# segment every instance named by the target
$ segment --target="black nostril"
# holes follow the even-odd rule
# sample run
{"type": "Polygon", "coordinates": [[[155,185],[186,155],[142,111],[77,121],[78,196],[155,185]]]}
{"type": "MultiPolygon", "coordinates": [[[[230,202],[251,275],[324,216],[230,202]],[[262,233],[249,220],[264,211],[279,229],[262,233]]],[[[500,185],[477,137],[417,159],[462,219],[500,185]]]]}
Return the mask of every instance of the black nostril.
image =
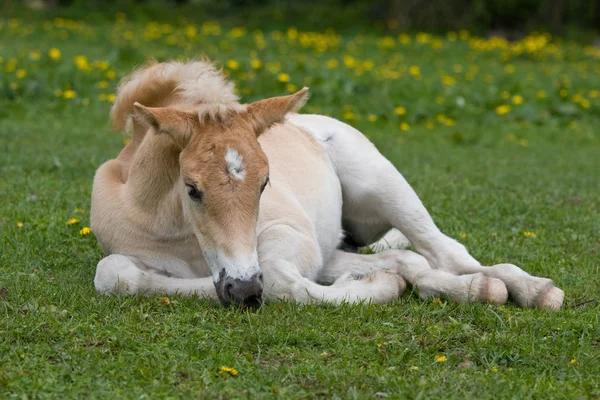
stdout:
{"type": "Polygon", "coordinates": [[[233,296],[232,293],[234,286],[234,284],[232,283],[226,283],[224,287],[224,291],[225,297],[229,300],[231,300],[233,296]]]}
{"type": "Polygon", "coordinates": [[[262,284],[263,280],[263,273],[261,272],[257,275],[257,278],[262,284]]]}

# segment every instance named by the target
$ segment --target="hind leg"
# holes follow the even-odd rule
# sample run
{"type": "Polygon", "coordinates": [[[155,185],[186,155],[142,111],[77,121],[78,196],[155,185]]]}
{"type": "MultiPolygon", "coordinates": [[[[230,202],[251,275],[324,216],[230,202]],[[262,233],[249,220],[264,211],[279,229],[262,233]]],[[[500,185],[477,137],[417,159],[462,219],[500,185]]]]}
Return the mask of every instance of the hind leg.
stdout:
{"type": "Polygon", "coordinates": [[[320,140],[327,151],[342,185],[343,201],[343,222],[344,228],[358,244],[371,244],[392,227],[401,231],[411,243],[426,259],[432,268],[441,270],[456,275],[480,273],[502,280],[506,284],[510,296],[522,306],[534,306],[559,308],[562,303],[564,293],[553,285],[552,280],[531,276],[516,266],[505,264],[490,268],[484,267],[468,253],[465,247],[440,231],[414,191],[404,178],[388,160],[384,158],[368,139],[357,130],[339,121],[327,117],[304,115],[298,115],[291,118],[292,122],[302,126],[320,140]]]}
{"type": "Polygon", "coordinates": [[[432,269],[425,258],[417,253],[405,250],[389,250],[376,254],[369,255],[361,254],[355,254],[337,250],[319,275],[319,281],[330,282],[354,278],[373,273],[379,270],[385,270],[395,273],[415,288],[421,298],[442,297],[458,301],[474,301],[489,302],[495,304],[503,304],[507,299],[508,295],[506,287],[501,280],[488,277],[481,273],[457,276],[444,271],[432,269]]]}

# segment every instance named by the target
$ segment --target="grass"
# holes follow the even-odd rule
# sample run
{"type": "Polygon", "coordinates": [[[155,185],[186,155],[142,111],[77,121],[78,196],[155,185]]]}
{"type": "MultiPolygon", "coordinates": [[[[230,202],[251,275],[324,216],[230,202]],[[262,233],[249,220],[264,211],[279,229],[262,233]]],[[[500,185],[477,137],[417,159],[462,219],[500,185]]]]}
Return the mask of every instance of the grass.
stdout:
{"type": "Polygon", "coordinates": [[[141,25],[117,16],[116,23],[73,22],[69,20],[0,20],[0,390],[0,398],[152,397],[259,398],[433,398],[600,398],[599,194],[600,51],[535,35],[516,43],[471,38],[466,31],[440,38],[424,34],[383,37],[270,31],[252,32],[211,24],[189,26],[141,25]],[[117,80],[147,58],[194,57],[203,53],[223,63],[247,102],[310,85],[313,95],[305,111],[330,114],[353,124],[367,134],[407,177],[444,231],[463,242],[482,263],[514,262],[535,275],[551,277],[566,293],[565,309],[554,314],[510,305],[496,306],[420,300],[410,292],[390,305],[329,306],[271,303],[253,314],[224,309],[214,302],[187,298],[106,297],[96,294],[92,284],[96,263],[103,256],[92,234],[79,233],[89,222],[89,199],[94,171],[100,163],[117,155],[124,137],[109,131],[108,113],[117,80]],[[220,368],[235,368],[237,376],[220,368]]]}

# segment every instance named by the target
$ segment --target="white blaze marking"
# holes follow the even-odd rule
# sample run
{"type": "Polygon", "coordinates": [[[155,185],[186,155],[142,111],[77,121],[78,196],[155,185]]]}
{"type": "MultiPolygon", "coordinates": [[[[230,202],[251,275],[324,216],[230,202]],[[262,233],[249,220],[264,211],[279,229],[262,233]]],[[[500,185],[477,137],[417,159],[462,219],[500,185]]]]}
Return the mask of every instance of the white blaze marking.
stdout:
{"type": "Polygon", "coordinates": [[[243,157],[234,149],[228,147],[225,156],[225,160],[227,168],[228,173],[238,180],[245,180],[245,171],[243,163],[243,157]]]}

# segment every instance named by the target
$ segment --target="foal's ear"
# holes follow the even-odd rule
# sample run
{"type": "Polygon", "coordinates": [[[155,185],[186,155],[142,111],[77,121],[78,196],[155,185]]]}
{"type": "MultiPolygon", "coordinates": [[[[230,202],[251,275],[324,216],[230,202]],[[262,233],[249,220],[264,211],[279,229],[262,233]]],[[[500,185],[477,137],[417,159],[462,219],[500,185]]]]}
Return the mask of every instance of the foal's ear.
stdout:
{"type": "Polygon", "coordinates": [[[248,113],[251,118],[255,128],[256,135],[258,136],[275,123],[282,122],[286,114],[290,112],[296,112],[306,103],[309,97],[309,89],[306,87],[291,95],[269,98],[254,102],[248,105],[248,113]]]}
{"type": "Polygon", "coordinates": [[[172,136],[175,141],[183,148],[187,143],[193,132],[193,128],[196,115],[172,108],[164,107],[146,107],[136,102],[134,106],[133,116],[136,121],[148,127],[153,127],[157,133],[166,133],[172,136]]]}

